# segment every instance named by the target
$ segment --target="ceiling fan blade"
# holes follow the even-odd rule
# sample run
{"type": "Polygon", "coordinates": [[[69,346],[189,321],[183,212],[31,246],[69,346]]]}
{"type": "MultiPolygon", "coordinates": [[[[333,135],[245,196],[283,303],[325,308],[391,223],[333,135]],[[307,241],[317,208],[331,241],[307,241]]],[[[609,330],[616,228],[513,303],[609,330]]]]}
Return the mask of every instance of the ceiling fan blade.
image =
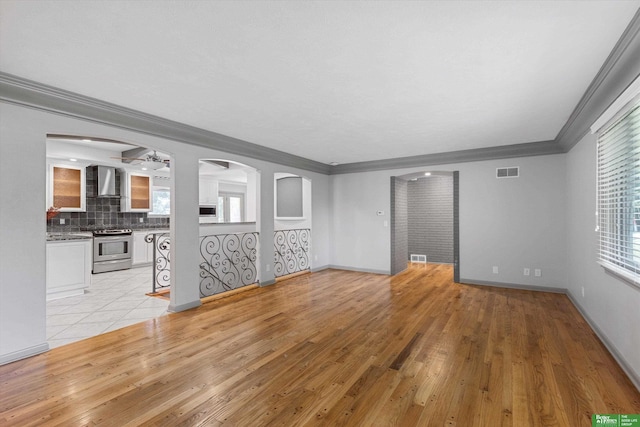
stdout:
{"type": "Polygon", "coordinates": [[[147,159],[138,158],[122,157],[109,157],[112,159],[130,160],[131,161],[138,160],[143,161],[147,159]]]}

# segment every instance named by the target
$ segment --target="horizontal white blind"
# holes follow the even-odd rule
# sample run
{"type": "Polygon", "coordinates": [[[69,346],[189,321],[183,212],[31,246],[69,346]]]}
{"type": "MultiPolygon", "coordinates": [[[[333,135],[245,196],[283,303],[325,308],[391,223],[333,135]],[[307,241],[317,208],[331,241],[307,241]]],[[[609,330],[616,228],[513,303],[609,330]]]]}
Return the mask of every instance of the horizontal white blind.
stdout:
{"type": "Polygon", "coordinates": [[[640,104],[635,104],[628,112],[599,135],[597,155],[598,199],[599,257],[601,263],[619,274],[623,275],[637,284],[640,283],[640,104]]]}

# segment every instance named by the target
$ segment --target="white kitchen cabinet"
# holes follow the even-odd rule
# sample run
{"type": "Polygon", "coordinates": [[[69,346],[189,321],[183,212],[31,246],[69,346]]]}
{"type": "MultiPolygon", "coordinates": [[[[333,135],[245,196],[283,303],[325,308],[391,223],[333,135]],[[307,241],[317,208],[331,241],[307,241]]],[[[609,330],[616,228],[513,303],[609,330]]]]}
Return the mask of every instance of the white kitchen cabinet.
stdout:
{"type": "Polygon", "coordinates": [[[154,263],[153,254],[153,243],[146,243],[145,238],[148,234],[157,233],[164,233],[168,234],[171,230],[167,229],[148,229],[150,230],[139,231],[135,231],[132,233],[133,237],[133,254],[132,263],[134,267],[150,265],[154,263]]]}
{"type": "Polygon", "coordinates": [[[218,181],[212,177],[201,176],[199,180],[199,203],[202,205],[216,205],[218,198],[218,181]]]}
{"type": "Polygon", "coordinates": [[[47,207],[56,207],[62,212],[86,212],[86,170],[84,166],[73,166],[62,164],[49,164],[47,175],[48,182],[47,191],[47,207]]]}
{"type": "Polygon", "coordinates": [[[153,209],[152,202],[152,190],[151,177],[147,175],[130,172],[123,172],[121,176],[121,211],[126,212],[149,212],[153,209]]]}
{"type": "Polygon", "coordinates": [[[46,244],[46,278],[47,300],[51,300],[71,296],[84,294],[85,290],[90,286],[91,280],[92,252],[92,239],[85,239],[83,240],[49,241],[46,244]]]}
{"type": "Polygon", "coordinates": [[[132,263],[134,267],[137,266],[150,265],[153,261],[153,250],[152,243],[147,243],[144,238],[150,233],[154,230],[146,230],[144,231],[133,231],[133,254],[132,263]]]}

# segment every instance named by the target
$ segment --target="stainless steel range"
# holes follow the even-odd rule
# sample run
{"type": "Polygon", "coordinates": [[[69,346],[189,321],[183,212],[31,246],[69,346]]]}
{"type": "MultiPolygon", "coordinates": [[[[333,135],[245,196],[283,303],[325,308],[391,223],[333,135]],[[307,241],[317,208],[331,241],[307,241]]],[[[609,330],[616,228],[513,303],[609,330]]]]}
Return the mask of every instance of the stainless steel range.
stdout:
{"type": "Polygon", "coordinates": [[[133,242],[131,229],[114,229],[110,230],[99,230],[93,231],[93,273],[100,273],[131,268],[132,264],[132,258],[133,242]]]}

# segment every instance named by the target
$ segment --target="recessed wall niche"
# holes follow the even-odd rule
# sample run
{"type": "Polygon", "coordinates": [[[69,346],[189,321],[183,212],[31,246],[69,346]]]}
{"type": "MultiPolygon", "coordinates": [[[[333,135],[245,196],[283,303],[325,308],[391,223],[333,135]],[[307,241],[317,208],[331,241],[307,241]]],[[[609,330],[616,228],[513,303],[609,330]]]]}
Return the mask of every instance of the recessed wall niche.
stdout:
{"type": "Polygon", "coordinates": [[[285,218],[303,218],[303,186],[302,177],[292,176],[290,177],[277,178],[276,183],[276,217],[285,218]]]}

